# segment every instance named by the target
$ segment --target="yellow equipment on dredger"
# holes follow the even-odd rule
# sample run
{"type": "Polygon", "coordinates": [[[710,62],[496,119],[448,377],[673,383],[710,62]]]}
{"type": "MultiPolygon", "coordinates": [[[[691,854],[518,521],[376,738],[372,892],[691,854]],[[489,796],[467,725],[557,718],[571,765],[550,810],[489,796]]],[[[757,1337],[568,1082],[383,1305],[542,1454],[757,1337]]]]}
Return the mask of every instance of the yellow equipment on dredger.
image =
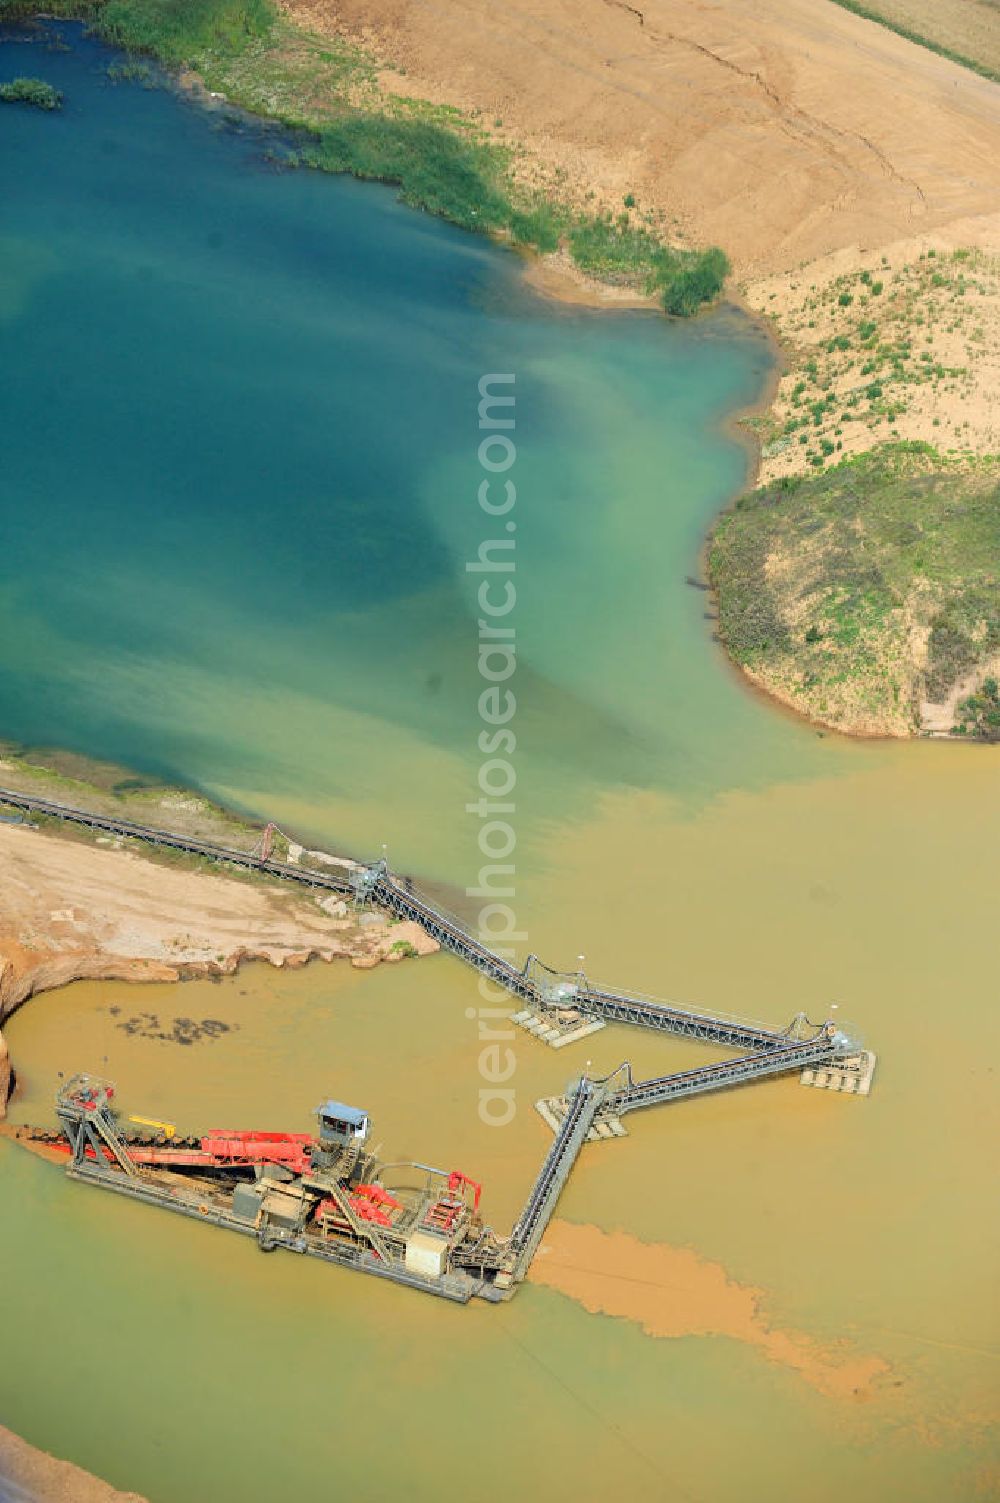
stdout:
{"type": "Polygon", "coordinates": [[[165,1122],[141,1116],[132,1115],[128,1118],[129,1122],[156,1129],[165,1139],[171,1139],[175,1136],[176,1130],[175,1124],[165,1122]]]}

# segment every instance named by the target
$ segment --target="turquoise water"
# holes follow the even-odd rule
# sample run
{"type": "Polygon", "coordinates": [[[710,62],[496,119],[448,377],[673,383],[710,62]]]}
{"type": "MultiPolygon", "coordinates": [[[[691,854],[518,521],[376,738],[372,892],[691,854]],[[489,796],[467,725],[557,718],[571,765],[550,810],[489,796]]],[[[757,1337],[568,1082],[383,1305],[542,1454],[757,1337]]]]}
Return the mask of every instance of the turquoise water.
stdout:
{"type": "Polygon", "coordinates": [[[702,594],[687,587],[707,523],[742,482],[744,451],[718,431],[722,418],[757,395],[772,357],[759,335],[735,314],[673,328],[656,315],[601,316],[544,303],[522,286],[517,258],[400,206],[389,190],[269,166],[266,134],[234,127],[167,92],[110,82],[107,50],[68,29],[71,52],[8,44],[0,53],[4,76],[32,65],[66,92],[62,114],[5,109],[0,274],[5,362],[3,497],[6,545],[0,565],[0,725],[9,737],[70,747],[222,792],[366,852],[388,839],[399,862],[453,876],[464,855],[455,817],[476,767],[476,578],[463,567],[494,529],[477,507],[477,381],[486,372],[516,373],[518,732],[523,825],[566,814],[612,782],[700,795],[791,771],[800,748],[716,671],[702,594]]]}
{"type": "MultiPolygon", "coordinates": [[[[65,26],[69,52],[13,39],[0,46],[0,78],[37,72],[66,91],[61,115],[0,107],[0,737],[61,746],[196,785],[317,838],[461,884],[476,870],[477,676],[477,606],[465,565],[490,533],[476,504],[479,376],[517,373],[517,914],[539,953],[618,983],[780,1021],[839,1002],[880,1054],[875,1093],[865,1103],[778,1082],[637,1116],[628,1141],[586,1149],[560,1209],[569,1218],[695,1251],[753,1289],[773,1326],[890,1366],[868,1403],[831,1398],[735,1339],[652,1339],[637,1320],[597,1317],[555,1290],[526,1287],[508,1307],[460,1310],[294,1259],[261,1258],[250,1244],[67,1184],[52,1168],[2,1141],[0,1422],[158,1503],[263,1503],[277,1495],[502,1499],[840,1500],[960,1503],[989,1495],[992,1259],[983,1164],[994,1040],[996,859],[1000,822],[995,748],[850,745],[797,723],[749,693],[712,644],[704,594],[689,587],[708,522],[741,486],[746,457],[723,423],[760,392],[771,358],[759,335],[734,312],[677,327],[653,315],[597,315],[543,302],[523,288],[516,258],[400,207],[389,190],[276,169],[267,137],[165,91],[109,82],[109,52],[65,26]]],[[[15,1120],[47,1119],[57,1070],[108,1067],[132,1108],[189,1124],[301,1128],[321,1091],[368,1106],[389,1156],[459,1163],[486,1184],[486,1213],[508,1225],[549,1139],[530,1105],[586,1063],[516,1040],[518,1113],[507,1135],[479,1122],[475,982],[455,961],[440,957],[367,975],[312,967],[294,977],[255,968],[220,987],[77,986],[33,1000],[5,1028],[21,1083],[15,1120]],[[108,1008],[142,1008],[225,1017],[240,1025],[204,1052],[123,1036],[108,1008]]],[[[630,1055],[639,1074],[705,1057],[695,1047],[607,1030],[591,1046],[599,1069],[630,1055]]]]}

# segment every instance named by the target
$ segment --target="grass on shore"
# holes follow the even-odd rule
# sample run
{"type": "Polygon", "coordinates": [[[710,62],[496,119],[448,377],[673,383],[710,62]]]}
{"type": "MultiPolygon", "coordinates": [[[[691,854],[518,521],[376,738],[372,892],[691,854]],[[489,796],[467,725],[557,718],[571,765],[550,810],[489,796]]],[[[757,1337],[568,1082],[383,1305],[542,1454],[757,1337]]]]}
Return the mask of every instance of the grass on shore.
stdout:
{"type": "Polygon", "coordinates": [[[665,311],[676,316],[690,316],[703,304],[715,301],[730,270],[725,254],[716,247],[698,253],[665,246],[657,234],[643,223],[635,224],[627,208],[615,218],[608,213],[591,217],[579,216],[568,225],[568,243],[571,256],[580,269],[597,278],[642,286],[647,293],[658,295],[665,311]]]}
{"type": "MultiPolygon", "coordinates": [[[[731,656],[780,697],[815,718],[846,729],[907,733],[918,726],[921,700],[944,702],[957,681],[988,666],[1000,653],[1000,459],[950,460],[924,443],[885,445],[815,476],[783,479],[745,496],[719,521],[710,545],[709,575],[718,594],[720,635],[731,656]]],[[[966,715],[966,733],[977,733],[979,711],[966,715]]]]}
{"type": "MultiPolygon", "coordinates": [[[[299,147],[285,161],[396,185],[404,201],[460,226],[545,253],[564,245],[578,268],[600,280],[631,286],[658,297],[667,313],[687,317],[718,298],[730,267],[721,249],[686,250],[669,245],[653,215],[638,213],[630,194],[619,214],[580,214],[560,199],[558,192],[528,188],[517,177],[519,153],[497,140],[481,122],[451,108],[386,93],[379,84],[379,69],[371,55],[340,40],[310,35],[281,16],[269,0],[78,0],[57,0],[46,8],[62,15],[81,14],[104,40],[129,52],[153,55],[169,66],[193,68],[209,88],[241,107],[301,132],[299,147]]],[[[36,7],[27,0],[0,0],[0,17],[30,14],[36,7]]]]}
{"type": "Polygon", "coordinates": [[[269,0],[108,0],[96,13],[96,28],[105,40],[128,51],[152,53],[169,65],[183,65],[198,57],[216,53],[239,55],[253,40],[265,40],[272,31],[275,15],[269,0]]]}

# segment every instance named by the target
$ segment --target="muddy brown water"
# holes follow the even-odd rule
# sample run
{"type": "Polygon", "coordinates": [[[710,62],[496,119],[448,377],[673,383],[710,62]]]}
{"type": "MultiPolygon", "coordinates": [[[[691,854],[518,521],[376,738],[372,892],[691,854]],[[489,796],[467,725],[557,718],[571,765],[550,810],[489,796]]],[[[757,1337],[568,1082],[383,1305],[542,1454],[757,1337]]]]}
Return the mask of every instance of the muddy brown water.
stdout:
{"type": "MultiPolygon", "coordinates": [[[[405,1474],[412,1497],[439,1497],[442,1466],[489,1499],[518,1487],[533,1495],[596,1497],[613,1479],[647,1497],[977,1497],[990,1463],[987,1430],[995,1381],[985,1147],[995,1122],[994,922],[997,815],[995,755],[949,746],[860,748],[855,772],[718,799],[698,813],[635,794],[609,794],[584,822],[552,833],[550,871],[529,881],[525,900],[541,952],[575,951],[580,913],[593,914],[586,964],[598,975],[731,1007],[777,1020],[837,996],[880,1056],[873,1096],[851,1100],[782,1080],[632,1116],[627,1140],[586,1147],[538,1261],[538,1278],[505,1307],[459,1309],[289,1257],[262,1258],[251,1244],[64,1182],[55,1169],[2,1142],[3,1180],[19,1211],[5,1223],[6,1342],[18,1365],[4,1374],[5,1419],[37,1440],[153,1497],[266,1497],[280,1434],[280,1470],[291,1486],[314,1489],[334,1473],[362,1497],[380,1497],[405,1474]],[[606,873],[629,861],[629,895],[609,891],[606,873]]],[[[366,973],[335,964],[285,975],[254,965],[228,981],[146,986],[79,984],[32,1001],[8,1025],[22,1085],[11,1118],[49,1122],[56,1075],[85,1065],[118,1079],[124,1108],[193,1128],[232,1125],[309,1129],[311,1108],[329,1092],[369,1108],[383,1154],[460,1167],[484,1182],[486,1214],[509,1226],[549,1139],[531,1104],[588,1059],[600,1070],[629,1057],[643,1074],[709,1057],[701,1046],[612,1028],[559,1055],[520,1035],[514,1042],[517,1115],[502,1131],[479,1121],[475,978],[446,956],[366,973]],[[177,1019],[213,1022],[193,1044],[163,1041],[177,1019]],[[159,1030],[128,1025],[152,1016],[159,1030]]]]}

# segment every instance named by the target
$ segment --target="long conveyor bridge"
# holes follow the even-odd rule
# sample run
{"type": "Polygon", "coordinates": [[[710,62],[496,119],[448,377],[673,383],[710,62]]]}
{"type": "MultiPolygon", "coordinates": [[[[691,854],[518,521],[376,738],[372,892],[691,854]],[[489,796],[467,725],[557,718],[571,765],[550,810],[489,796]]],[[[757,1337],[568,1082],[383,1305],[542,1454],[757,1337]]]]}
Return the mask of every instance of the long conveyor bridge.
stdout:
{"type": "MultiPolygon", "coordinates": [[[[400,917],[417,921],[445,947],[519,999],[543,1007],[562,1001],[579,1012],[616,1022],[750,1050],[780,1049],[789,1042],[790,1030],[776,1031],[756,1022],[715,1013],[704,1012],[619,991],[601,989],[588,982],[581,972],[564,978],[531,956],[522,968],[486,946],[457,919],[433,905],[380,862],[363,870],[358,889],[374,903],[400,917]]],[[[790,1028],[804,1026],[817,1037],[823,1026],[809,1024],[800,1016],[790,1028]]]]}
{"type": "MultiPolygon", "coordinates": [[[[782,1031],[745,1019],[695,1009],[596,986],[581,973],[558,973],[531,955],[523,967],[486,945],[460,920],[415,891],[411,883],[393,873],[384,860],[366,866],[348,862],[331,871],[271,859],[266,846],[247,851],[79,809],[39,797],[0,789],[0,804],[118,836],[172,849],[310,887],[334,892],[420,924],[449,951],[532,1008],[569,1008],[589,1017],[692,1038],[742,1051],[735,1057],[637,1082],[627,1062],[602,1080],[582,1075],[564,1097],[565,1113],[509,1238],[498,1238],[488,1229],[470,1244],[454,1248],[454,1279],[433,1291],[468,1299],[459,1271],[479,1269],[475,1291],[494,1298],[524,1278],[579,1153],[596,1124],[622,1117],[632,1111],[809,1067],[839,1063],[858,1048],[829,1020],[813,1024],[801,1013],[782,1031]]],[[[80,1174],[104,1181],[104,1150],[124,1173],[112,1182],[127,1193],[162,1200],[164,1195],[137,1179],[127,1151],[107,1124],[75,1124],[68,1107],[65,1124],[80,1174]],[[88,1167],[84,1151],[93,1153],[98,1168],[88,1167]]],[[[366,1270],[389,1274],[388,1264],[377,1259],[366,1270]]],[[[404,1273],[403,1280],[427,1288],[426,1281],[404,1273]]],[[[224,1214],[219,1224],[237,1224],[224,1214]]]]}
{"type": "Polygon", "coordinates": [[[829,1025],[817,1037],[787,1044],[782,1048],[762,1051],[639,1082],[630,1081],[624,1088],[606,1093],[603,1105],[607,1113],[620,1117],[630,1111],[767,1077],[825,1063],[842,1055],[853,1047],[829,1025]]]}
{"type": "Polygon", "coordinates": [[[510,1271],[515,1280],[522,1279],[532,1259],[557,1202],[606,1094],[605,1086],[584,1076],[577,1084],[570,1098],[569,1110],[553,1142],[511,1235],[509,1249],[511,1256],[510,1271]]]}
{"type": "Polygon", "coordinates": [[[446,949],[517,998],[539,1008],[562,1002],[589,1016],[755,1052],[785,1048],[794,1032],[818,1037],[823,1025],[807,1024],[803,1014],[782,1031],[757,1022],[669,1003],[591,984],[582,973],[556,973],[532,955],[522,967],[483,943],[464,923],[414,890],[410,882],[393,873],[384,860],[369,865],[347,864],[338,870],[318,870],[309,866],[272,860],[260,851],[248,851],[74,807],[36,796],[0,788],[0,804],[125,838],[180,851],[302,885],[369,902],[399,917],[417,921],[446,949]]]}

